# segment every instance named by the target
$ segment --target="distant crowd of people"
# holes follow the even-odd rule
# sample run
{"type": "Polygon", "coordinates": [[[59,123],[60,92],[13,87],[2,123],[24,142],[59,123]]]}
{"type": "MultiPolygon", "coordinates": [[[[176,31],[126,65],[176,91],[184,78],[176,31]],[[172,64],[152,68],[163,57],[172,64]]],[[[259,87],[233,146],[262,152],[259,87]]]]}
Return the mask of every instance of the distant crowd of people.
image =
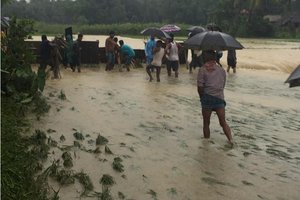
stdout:
{"type": "MultiPolygon", "coordinates": [[[[179,50],[183,48],[179,43],[175,42],[172,32],[169,39],[161,40],[156,41],[154,35],[151,35],[149,39],[145,44],[146,71],[149,76],[149,82],[153,81],[152,73],[156,71],[156,78],[157,82],[160,82],[160,75],[162,63],[165,62],[168,76],[171,76],[173,70],[176,78],[179,76],[179,50]]],[[[125,68],[130,72],[130,66],[134,65],[135,61],[135,52],[133,48],[122,40],[118,41],[114,31],[111,31],[105,42],[105,50],[107,63],[105,69],[107,71],[112,71],[117,63],[120,72],[125,68]],[[124,65],[120,64],[124,62],[124,65]]],[[[66,45],[61,60],[65,67],[65,68],[70,67],[74,73],[76,71],[81,72],[81,60],[82,44],[83,34],[78,34],[77,40],[73,41],[72,35],[66,35],[66,45]]],[[[46,35],[42,35],[42,39],[40,55],[41,61],[40,70],[43,75],[50,58],[50,43],[48,40],[46,35]]],[[[191,61],[189,65],[189,71],[191,74],[194,68],[203,66],[204,62],[201,50],[191,50],[191,61]]],[[[231,67],[234,73],[236,73],[236,54],[235,50],[228,50],[227,59],[227,71],[229,74],[231,67]]],[[[220,60],[223,55],[222,51],[216,51],[216,62],[220,65],[220,60]]],[[[193,35],[189,35],[190,38],[193,35]]]]}

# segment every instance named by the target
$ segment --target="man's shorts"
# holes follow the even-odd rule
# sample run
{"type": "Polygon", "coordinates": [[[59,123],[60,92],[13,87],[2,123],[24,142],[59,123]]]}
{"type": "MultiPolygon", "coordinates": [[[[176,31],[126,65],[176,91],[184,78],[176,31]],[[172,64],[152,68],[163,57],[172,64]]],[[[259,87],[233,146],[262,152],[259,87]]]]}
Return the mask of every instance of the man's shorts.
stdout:
{"type": "Polygon", "coordinates": [[[115,62],[115,54],[112,52],[108,52],[106,55],[107,59],[107,63],[113,64],[114,66],[115,62]]]}
{"type": "Polygon", "coordinates": [[[201,98],[200,103],[201,101],[201,105],[203,109],[208,109],[213,110],[221,108],[225,108],[226,104],[226,102],[222,99],[206,94],[204,94],[201,98]]]}
{"type": "Polygon", "coordinates": [[[173,71],[178,71],[179,65],[179,61],[172,61],[168,60],[167,63],[167,69],[169,72],[172,68],[173,71]]]}

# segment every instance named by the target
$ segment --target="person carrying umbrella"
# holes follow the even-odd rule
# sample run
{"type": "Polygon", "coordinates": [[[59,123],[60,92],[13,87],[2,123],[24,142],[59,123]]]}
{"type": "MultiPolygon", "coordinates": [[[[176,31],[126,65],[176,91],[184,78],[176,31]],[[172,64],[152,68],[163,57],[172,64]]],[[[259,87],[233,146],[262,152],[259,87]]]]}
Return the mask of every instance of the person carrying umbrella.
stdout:
{"type": "Polygon", "coordinates": [[[175,77],[178,78],[179,61],[179,57],[178,50],[181,46],[177,43],[174,40],[174,35],[172,34],[170,34],[171,38],[168,39],[168,43],[165,50],[167,59],[168,59],[167,66],[167,70],[168,76],[171,76],[171,71],[172,69],[175,73],[175,77]]]}
{"type": "Polygon", "coordinates": [[[163,44],[161,40],[159,40],[156,42],[156,46],[153,51],[154,54],[153,61],[152,61],[150,66],[147,66],[146,71],[149,76],[150,80],[149,78],[150,83],[153,79],[152,75],[151,74],[150,68],[156,68],[156,74],[157,82],[160,82],[160,74],[162,62],[162,60],[165,54],[165,52],[162,46],[162,44],[163,44]]]}
{"type": "Polygon", "coordinates": [[[210,128],[209,128],[212,111],[216,112],[221,126],[230,144],[233,145],[233,141],[230,128],[226,122],[225,115],[225,109],[226,103],[224,99],[224,90],[226,79],[226,73],[224,69],[216,62],[216,58],[215,51],[211,50],[206,50],[208,51],[203,51],[203,59],[205,64],[200,68],[197,79],[198,92],[202,108],[203,124],[203,128],[204,138],[210,138],[210,128]]]}

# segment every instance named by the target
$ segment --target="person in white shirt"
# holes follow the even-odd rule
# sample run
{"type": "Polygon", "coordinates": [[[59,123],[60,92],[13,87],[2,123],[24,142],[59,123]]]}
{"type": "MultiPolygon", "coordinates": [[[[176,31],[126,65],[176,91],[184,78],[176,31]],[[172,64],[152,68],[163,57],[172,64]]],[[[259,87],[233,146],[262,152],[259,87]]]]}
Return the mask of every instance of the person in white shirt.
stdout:
{"type": "Polygon", "coordinates": [[[146,71],[150,78],[149,80],[150,82],[154,79],[153,78],[151,74],[151,70],[152,68],[156,68],[156,74],[157,82],[160,82],[160,74],[162,62],[163,57],[165,54],[165,52],[163,48],[162,47],[162,42],[163,41],[159,40],[156,42],[156,46],[153,50],[153,55],[154,53],[153,59],[151,63],[151,64],[146,67],[146,71]]]}
{"type": "Polygon", "coordinates": [[[179,57],[178,50],[180,46],[179,44],[174,41],[174,35],[172,34],[170,34],[171,38],[167,39],[169,40],[169,43],[167,45],[165,50],[167,59],[168,59],[167,66],[168,77],[169,76],[171,76],[171,71],[172,69],[175,73],[175,77],[178,78],[179,61],[179,57]]]}

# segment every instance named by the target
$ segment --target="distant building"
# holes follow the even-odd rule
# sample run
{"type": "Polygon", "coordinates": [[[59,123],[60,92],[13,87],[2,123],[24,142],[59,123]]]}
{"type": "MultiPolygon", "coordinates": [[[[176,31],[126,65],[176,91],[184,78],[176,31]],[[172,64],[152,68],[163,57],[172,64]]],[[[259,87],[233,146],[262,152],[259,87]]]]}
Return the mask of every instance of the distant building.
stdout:
{"type": "Polygon", "coordinates": [[[289,26],[291,25],[295,27],[295,28],[299,28],[300,26],[300,13],[296,13],[296,12],[294,13],[290,13],[282,17],[281,24],[281,26],[289,26]]]}
{"type": "Polygon", "coordinates": [[[276,25],[280,25],[282,20],[282,16],[280,15],[265,15],[263,18],[263,19],[268,21],[270,23],[276,25]]]}

